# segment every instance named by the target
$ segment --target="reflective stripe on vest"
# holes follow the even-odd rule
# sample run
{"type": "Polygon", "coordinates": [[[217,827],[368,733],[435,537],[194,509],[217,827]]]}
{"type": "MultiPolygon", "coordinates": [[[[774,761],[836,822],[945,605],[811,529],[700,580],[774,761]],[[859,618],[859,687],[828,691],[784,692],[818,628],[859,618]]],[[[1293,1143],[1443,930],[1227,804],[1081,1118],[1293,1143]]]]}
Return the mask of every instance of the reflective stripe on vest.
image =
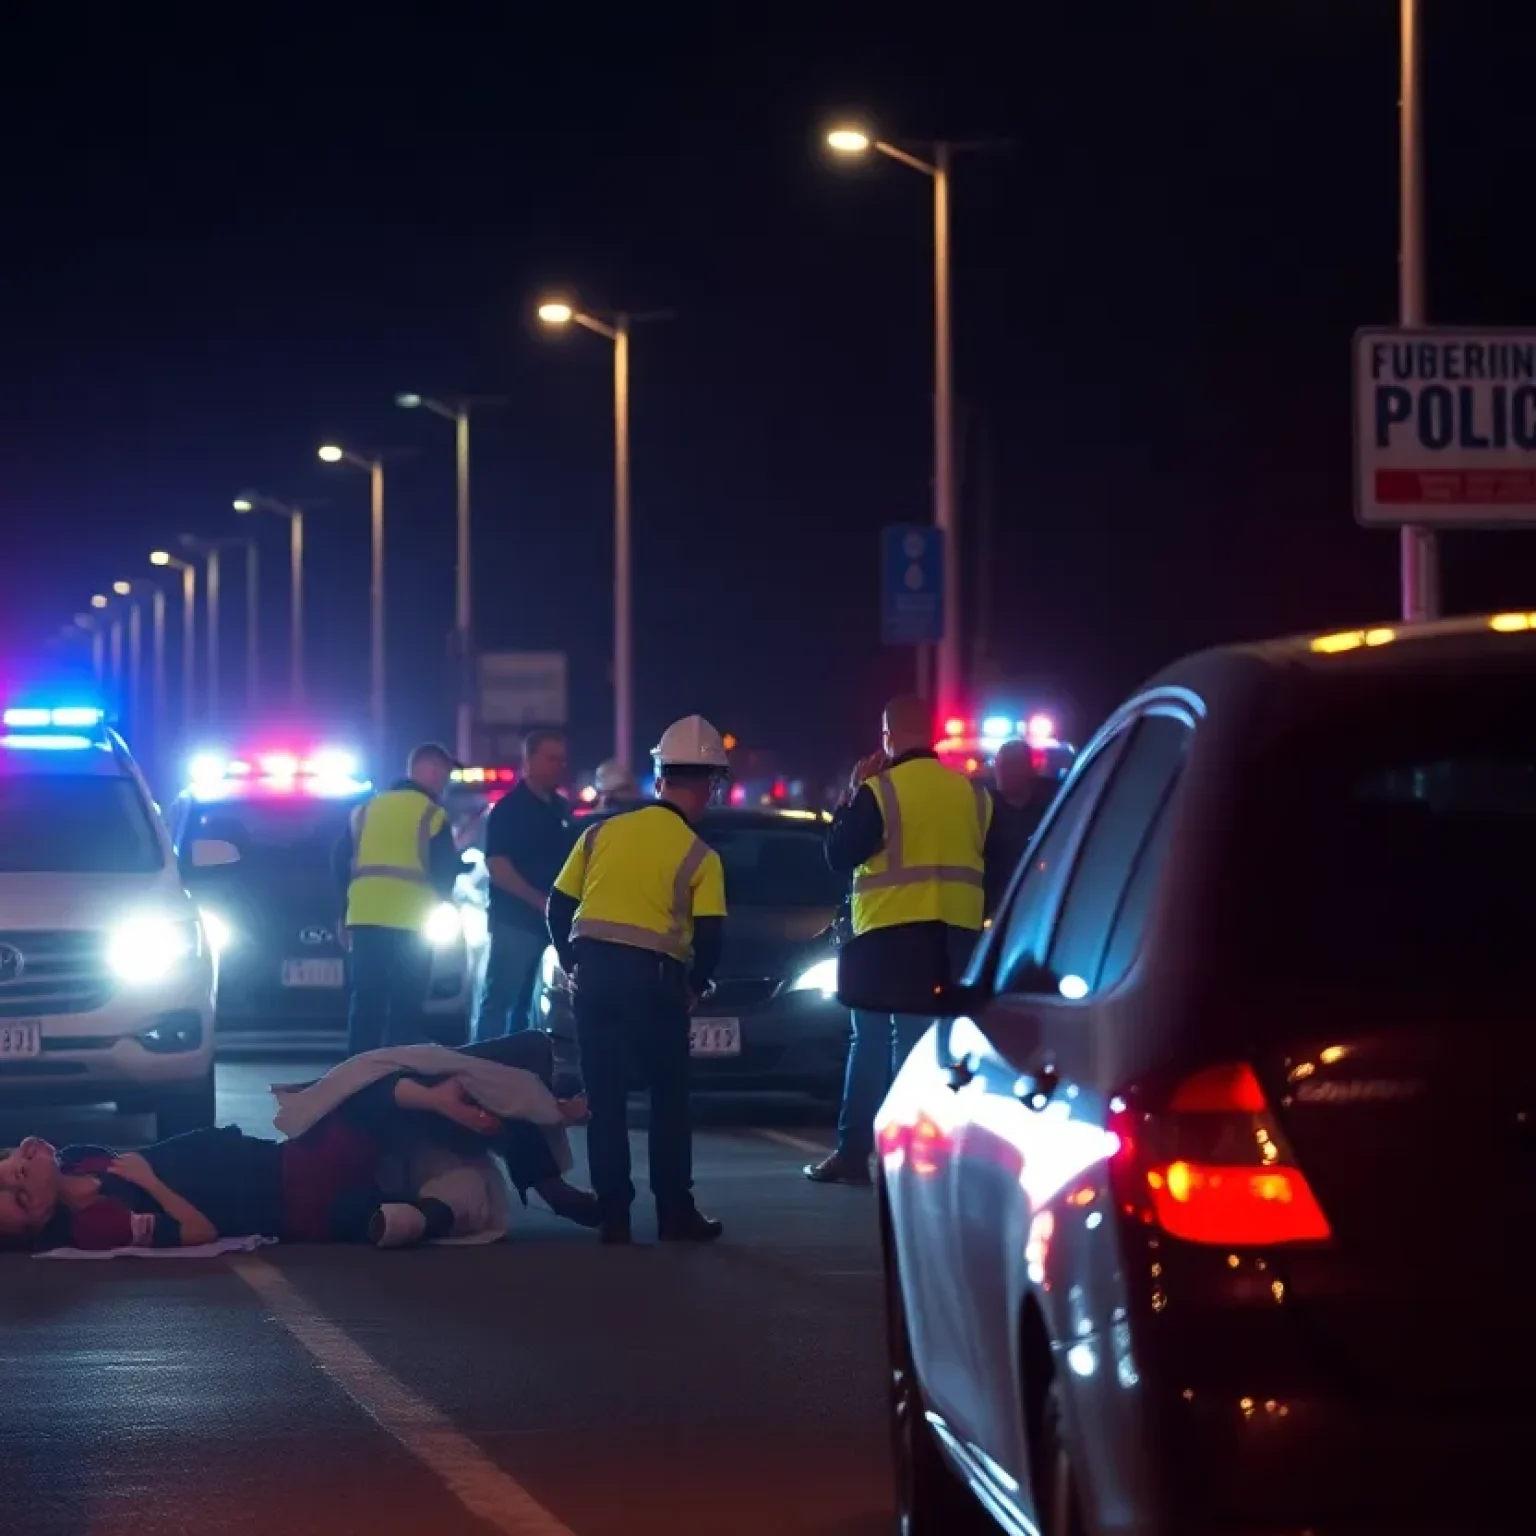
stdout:
{"type": "Polygon", "coordinates": [[[430,884],[430,846],[432,838],[432,824],[440,807],[428,800],[418,824],[416,836],[418,863],[414,866],[360,863],[362,841],[368,812],[376,802],[371,800],[353,809],[352,818],[352,862],[350,874],[353,880],[376,877],[400,880],[418,884],[430,884]]]}
{"type": "MultiPolygon", "coordinates": [[[[691,914],[691,883],[712,850],[696,835],[674,874],[671,896],[671,924],[664,934],[637,925],[602,919],[577,917],[572,926],[571,937],[593,939],[647,949],[685,962],[689,957],[690,945],[686,926],[691,914]]],[[[585,858],[590,861],[602,825],[589,828],[582,838],[585,858]]]]}
{"type": "MultiPolygon", "coordinates": [[[[899,799],[894,785],[888,775],[881,774],[869,781],[879,803],[884,823],[886,868],[873,874],[856,873],[852,882],[855,893],[931,882],[956,884],[984,888],[984,871],[964,866],[942,865],[906,865],[903,858],[903,832],[899,799]]],[[[984,842],[987,828],[988,792],[982,785],[973,782],[971,786],[975,797],[978,826],[984,842]]]]}

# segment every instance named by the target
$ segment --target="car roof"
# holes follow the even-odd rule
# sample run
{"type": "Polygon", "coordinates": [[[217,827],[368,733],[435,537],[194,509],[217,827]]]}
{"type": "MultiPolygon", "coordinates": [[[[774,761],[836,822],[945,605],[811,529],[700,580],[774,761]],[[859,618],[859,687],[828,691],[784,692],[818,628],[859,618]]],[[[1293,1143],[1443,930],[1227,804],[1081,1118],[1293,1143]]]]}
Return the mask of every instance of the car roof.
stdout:
{"type": "Polygon", "coordinates": [[[1536,666],[1536,614],[1506,613],[1463,617],[1418,624],[1385,621],[1349,629],[1307,633],[1217,647],[1183,657],[1148,679],[1133,698],[1159,692],[1193,696],[1203,713],[1221,713],[1282,679],[1361,677],[1401,678],[1428,671],[1462,668],[1476,670],[1493,665],[1536,666]]]}

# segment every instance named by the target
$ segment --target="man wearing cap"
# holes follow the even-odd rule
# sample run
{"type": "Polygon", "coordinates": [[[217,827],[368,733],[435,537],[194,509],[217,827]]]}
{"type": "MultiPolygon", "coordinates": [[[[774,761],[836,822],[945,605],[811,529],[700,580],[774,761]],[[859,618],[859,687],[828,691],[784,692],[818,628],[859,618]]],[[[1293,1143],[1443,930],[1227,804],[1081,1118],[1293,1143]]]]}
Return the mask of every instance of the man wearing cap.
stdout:
{"type": "Polygon", "coordinates": [[[408,776],[356,807],[333,854],[333,870],[345,902],[343,930],[350,958],[349,1056],[386,1045],[410,1044],[425,1039],[424,1010],[432,966],[432,947],[425,930],[435,904],[451,899],[461,863],[441,797],[457,764],[445,747],[432,743],[419,746],[408,757],[408,776]]]}

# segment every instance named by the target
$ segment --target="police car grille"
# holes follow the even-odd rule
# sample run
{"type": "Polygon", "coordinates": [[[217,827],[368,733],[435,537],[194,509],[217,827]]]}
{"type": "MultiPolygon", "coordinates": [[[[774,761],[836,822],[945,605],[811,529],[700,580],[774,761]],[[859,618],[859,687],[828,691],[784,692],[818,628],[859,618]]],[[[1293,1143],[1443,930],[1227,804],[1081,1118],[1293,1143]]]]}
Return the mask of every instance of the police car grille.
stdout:
{"type": "Polygon", "coordinates": [[[13,980],[0,979],[0,1019],[89,1012],[104,1005],[113,993],[113,982],[106,963],[104,934],[84,931],[0,931],[0,946],[17,951],[22,957],[21,973],[13,980]]]}
{"type": "Polygon", "coordinates": [[[709,998],[709,1012],[727,1014],[730,1010],[751,1008],[768,1002],[776,993],[781,983],[779,978],[770,977],[758,978],[731,977],[718,979],[715,992],[709,998]]]}

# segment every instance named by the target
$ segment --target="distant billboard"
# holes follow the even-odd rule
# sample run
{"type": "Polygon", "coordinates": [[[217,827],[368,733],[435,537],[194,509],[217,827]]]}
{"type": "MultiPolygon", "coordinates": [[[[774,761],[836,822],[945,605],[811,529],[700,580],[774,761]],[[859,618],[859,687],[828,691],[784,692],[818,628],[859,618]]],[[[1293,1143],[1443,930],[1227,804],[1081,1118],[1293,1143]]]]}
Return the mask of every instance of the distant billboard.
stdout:
{"type": "Polygon", "coordinates": [[[477,660],[477,716],[482,727],[528,729],[540,726],[566,726],[568,714],[567,655],[559,652],[483,652],[477,660]]]}

